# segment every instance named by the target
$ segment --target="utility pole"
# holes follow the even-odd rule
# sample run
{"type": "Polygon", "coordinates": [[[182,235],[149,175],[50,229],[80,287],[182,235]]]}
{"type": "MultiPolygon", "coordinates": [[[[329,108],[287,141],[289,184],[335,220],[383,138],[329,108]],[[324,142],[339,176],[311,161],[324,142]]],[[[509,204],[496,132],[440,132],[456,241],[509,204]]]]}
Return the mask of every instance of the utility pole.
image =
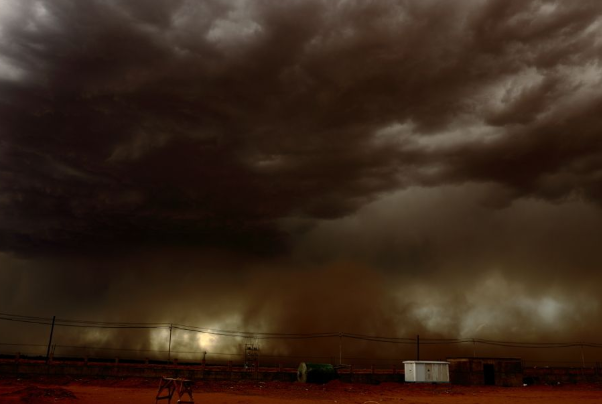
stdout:
{"type": "Polygon", "coordinates": [[[342,333],[339,333],[339,366],[343,365],[342,364],[342,333]]]}
{"type": "Polygon", "coordinates": [[[580,344],[581,353],[582,363],[582,376],[584,382],[586,380],[585,375],[585,360],[583,348],[583,344],[580,344]]]}
{"type": "Polygon", "coordinates": [[[53,332],[55,324],[55,317],[57,316],[53,316],[50,334],[49,340],[46,357],[46,363],[48,363],[49,359],[51,344],[52,344],[53,332]]]}
{"type": "Polygon", "coordinates": [[[421,360],[420,359],[420,337],[418,334],[416,340],[417,356],[417,361],[421,360]]]}
{"type": "Polygon", "coordinates": [[[172,330],[173,326],[174,325],[170,324],[169,331],[169,336],[168,353],[168,363],[171,362],[171,348],[172,330]]]}

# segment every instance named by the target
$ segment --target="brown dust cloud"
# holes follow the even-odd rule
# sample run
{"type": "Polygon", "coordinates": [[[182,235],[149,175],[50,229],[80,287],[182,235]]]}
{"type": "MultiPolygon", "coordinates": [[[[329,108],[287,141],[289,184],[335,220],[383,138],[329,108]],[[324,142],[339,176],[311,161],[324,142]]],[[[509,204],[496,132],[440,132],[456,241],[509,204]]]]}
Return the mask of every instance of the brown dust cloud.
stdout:
{"type": "Polygon", "coordinates": [[[0,0],[0,352],[45,353],[50,318],[95,322],[93,327],[56,327],[56,354],[164,356],[171,324],[174,355],[234,359],[246,341],[260,345],[262,354],[294,361],[310,357],[329,362],[375,358],[414,359],[413,338],[463,340],[460,344],[424,344],[423,360],[458,355],[522,356],[531,360],[602,361],[602,347],[578,345],[601,343],[602,143],[602,5],[599,1],[505,0],[294,0],[290,1],[162,0],[0,0]],[[472,339],[505,342],[578,344],[566,348],[538,349],[471,343],[472,339]],[[99,328],[101,324],[156,324],[157,328],[99,328]]]}

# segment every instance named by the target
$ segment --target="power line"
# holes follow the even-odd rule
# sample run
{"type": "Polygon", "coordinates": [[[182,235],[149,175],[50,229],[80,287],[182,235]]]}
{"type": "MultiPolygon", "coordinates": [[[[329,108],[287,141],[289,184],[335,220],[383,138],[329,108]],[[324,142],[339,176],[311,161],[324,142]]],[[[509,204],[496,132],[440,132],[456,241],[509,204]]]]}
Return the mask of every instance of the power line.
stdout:
{"type": "MultiPolygon", "coordinates": [[[[409,345],[417,343],[414,338],[408,338],[335,332],[309,333],[292,333],[258,332],[214,329],[180,324],[141,322],[116,322],[64,319],[56,319],[55,326],[66,327],[104,329],[172,329],[218,336],[240,338],[250,338],[267,340],[271,339],[286,340],[300,340],[330,338],[344,338],[372,342],[409,345]]],[[[602,343],[582,342],[530,342],[490,340],[477,338],[437,339],[421,338],[420,343],[426,345],[449,345],[471,343],[512,348],[527,348],[550,349],[577,347],[602,348],[602,343]]],[[[0,321],[7,321],[43,325],[52,325],[52,318],[4,313],[0,313],[0,321]]]]}

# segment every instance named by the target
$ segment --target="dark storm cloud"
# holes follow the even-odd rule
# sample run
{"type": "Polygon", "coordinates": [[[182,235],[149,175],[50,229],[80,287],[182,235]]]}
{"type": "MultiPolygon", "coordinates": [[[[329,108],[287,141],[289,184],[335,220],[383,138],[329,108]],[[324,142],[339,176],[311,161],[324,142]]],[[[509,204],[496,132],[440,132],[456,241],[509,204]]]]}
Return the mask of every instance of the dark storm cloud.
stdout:
{"type": "Polygon", "coordinates": [[[281,251],[287,240],[274,223],[285,217],[335,218],[349,214],[382,193],[417,184],[496,182],[507,189],[500,201],[492,194],[489,206],[503,206],[520,195],[556,199],[577,195],[601,202],[600,180],[600,73],[599,2],[505,1],[388,1],[200,2],[184,1],[3,1],[0,71],[0,158],[0,241],[2,250],[26,252],[90,250],[156,244],[205,245],[263,252],[281,251]]]}

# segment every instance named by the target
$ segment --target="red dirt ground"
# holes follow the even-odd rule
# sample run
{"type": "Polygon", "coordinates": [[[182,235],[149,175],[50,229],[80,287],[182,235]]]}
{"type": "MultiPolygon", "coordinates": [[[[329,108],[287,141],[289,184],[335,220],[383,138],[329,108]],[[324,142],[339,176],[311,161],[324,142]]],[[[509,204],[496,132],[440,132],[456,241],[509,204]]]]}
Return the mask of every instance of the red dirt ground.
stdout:
{"type": "MultiPolygon", "coordinates": [[[[231,404],[338,403],[374,404],[379,403],[421,404],[497,404],[508,403],[517,404],[602,403],[602,384],[587,384],[552,386],[533,386],[514,388],[392,383],[384,383],[379,385],[351,384],[334,381],[324,385],[276,382],[198,382],[194,383],[194,403],[231,404]]],[[[0,377],[0,404],[57,404],[106,404],[110,403],[149,404],[155,403],[159,380],[145,379],[93,379],[47,378],[41,377],[22,379],[0,377]]],[[[172,404],[177,404],[177,397],[173,397],[172,404]]],[[[160,404],[167,404],[167,400],[161,400],[160,404]]]]}

